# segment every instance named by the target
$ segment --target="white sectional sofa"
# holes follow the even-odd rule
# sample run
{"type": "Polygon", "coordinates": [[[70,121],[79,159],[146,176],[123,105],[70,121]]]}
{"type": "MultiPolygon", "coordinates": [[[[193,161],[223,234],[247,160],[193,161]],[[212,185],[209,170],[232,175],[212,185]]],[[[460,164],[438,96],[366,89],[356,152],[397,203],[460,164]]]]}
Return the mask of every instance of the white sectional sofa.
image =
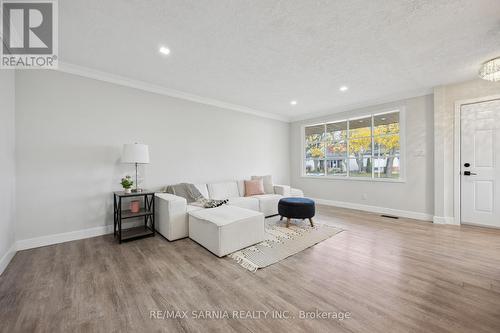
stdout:
{"type": "MultiPolygon", "coordinates": [[[[303,197],[303,192],[286,185],[273,185],[271,193],[246,197],[244,187],[244,180],[233,181],[205,184],[194,184],[205,198],[216,199],[229,199],[228,205],[247,209],[263,213],[267,217],[278,214],[278,202],[281,198],[294,196],[303,197]]],[[[164,193],[157,193],[155,200],[156,210],[155,222],[157,226],[157,231],[166,238],[171,241],[183,238],[188,237],[189,233],[188,223],[189,219],[189,213],[204,208],[196,204],[188,204],[186,199],[172,194],[164,193]]]]}

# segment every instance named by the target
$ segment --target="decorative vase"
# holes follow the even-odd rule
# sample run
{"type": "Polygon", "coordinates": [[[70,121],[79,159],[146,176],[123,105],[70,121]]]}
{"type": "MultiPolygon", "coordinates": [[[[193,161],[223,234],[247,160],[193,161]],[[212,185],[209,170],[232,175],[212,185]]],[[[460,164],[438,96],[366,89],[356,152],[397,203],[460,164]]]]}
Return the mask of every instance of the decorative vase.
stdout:
{"type": "Polygon", "coordinates": [[[132,192],[131,188],[125,188],[124,191],[124,193],[131,194],[129,193],[133,193],[132,192]]]}
{"type": "Polygon", "coordinates": [[[131,213],[138,213],[140,210],[140,201],[138,200],[134,200],[130,202],[130,207],[131,213]]]}

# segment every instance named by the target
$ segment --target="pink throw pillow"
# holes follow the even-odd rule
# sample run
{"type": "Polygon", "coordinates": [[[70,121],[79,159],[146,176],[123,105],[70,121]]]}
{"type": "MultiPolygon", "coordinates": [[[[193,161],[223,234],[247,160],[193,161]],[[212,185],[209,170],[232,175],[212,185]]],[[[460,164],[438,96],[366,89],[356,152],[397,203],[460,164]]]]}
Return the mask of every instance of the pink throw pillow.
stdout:
{"type": "Polygon", "coordinates": [[[261,179],[257,179],[255,180],[246,180],[244,181],[245,187],[245,196],[247,196],[260,195],[265,193],[264,190],[263,180],[261,179]]]}

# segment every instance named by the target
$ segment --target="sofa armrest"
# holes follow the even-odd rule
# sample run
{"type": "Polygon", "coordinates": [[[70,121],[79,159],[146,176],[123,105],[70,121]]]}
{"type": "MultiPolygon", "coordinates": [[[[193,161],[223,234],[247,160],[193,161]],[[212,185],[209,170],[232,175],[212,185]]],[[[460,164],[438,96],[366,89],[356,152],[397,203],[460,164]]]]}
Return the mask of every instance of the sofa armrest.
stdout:
{"type": "Polygon", "coordinates": [[[155,193],[155,197],[159,198],[163,200],[170,201],[183,201],[187,203],[187,200],[184,198],[170,193],[158,192],[160,193],[155,193]]]}
{"type": "Polygon", "coordinates": [[[303,191],[299,189],[291,188],[290,191],[290,196],[295,197],[304,197],[304,195],[303,191]]]}
{"type": "Polygon", "coordinates": [[[286,185],[274,185],[274,193],[277,194],[287,197],[290,196],[290,190],[291,190],[290,186],[286,185]]]}
{"type": "Polygon", "coordinates": [[[188,237],[188,224],[187,203],[186,199],[172,194],[164,193],[155,193],[155,222],[157,231],[166,238],[171,241],[178,239],[188,237]]]}

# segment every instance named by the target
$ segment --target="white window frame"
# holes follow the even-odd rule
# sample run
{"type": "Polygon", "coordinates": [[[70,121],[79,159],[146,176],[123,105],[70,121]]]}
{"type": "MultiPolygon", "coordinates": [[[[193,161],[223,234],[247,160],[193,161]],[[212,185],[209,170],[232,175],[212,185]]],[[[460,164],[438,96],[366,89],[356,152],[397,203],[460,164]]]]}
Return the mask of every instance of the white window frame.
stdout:
{"type": "MultiPolygon", "coordinates": [[[[357,181],[382,182],[406,183],[406,114],[404,105],[403,106],[393,108],[383,109],[367,113],[360,113],[348,118],[342,117],[331,117],[319,122],[303,124],[301,127],[301,145],[300,168],[301,172],[300,177],[310,179],[338,180],[357,181]],[[373,116],[399,112],[399,125],[400,147],[400,173],[399,178],[375,178],[373,166],[372,168],[372,177],[353,177],[349,176],[349,167],[347,171],[347,176],[341,176],[327,175],[326,162],[327,158],[323,158],[325,161],[325,173],[323,176],[311,175],[306,175],[305,164],[306,158],[305,127],[324,125],[331,123],[347,121],[347,151],[349,152],[349,121],[370,117],[372,119],[371,123],[372,135],[371,133],[372,143],[372,150],[374,149],[373,116]]],[[[347,163],[349,163],[349,154],[348,152],[346,159],[347,163]]],[[[372,157],[374,152],[372,151],[372,157]]]]}

